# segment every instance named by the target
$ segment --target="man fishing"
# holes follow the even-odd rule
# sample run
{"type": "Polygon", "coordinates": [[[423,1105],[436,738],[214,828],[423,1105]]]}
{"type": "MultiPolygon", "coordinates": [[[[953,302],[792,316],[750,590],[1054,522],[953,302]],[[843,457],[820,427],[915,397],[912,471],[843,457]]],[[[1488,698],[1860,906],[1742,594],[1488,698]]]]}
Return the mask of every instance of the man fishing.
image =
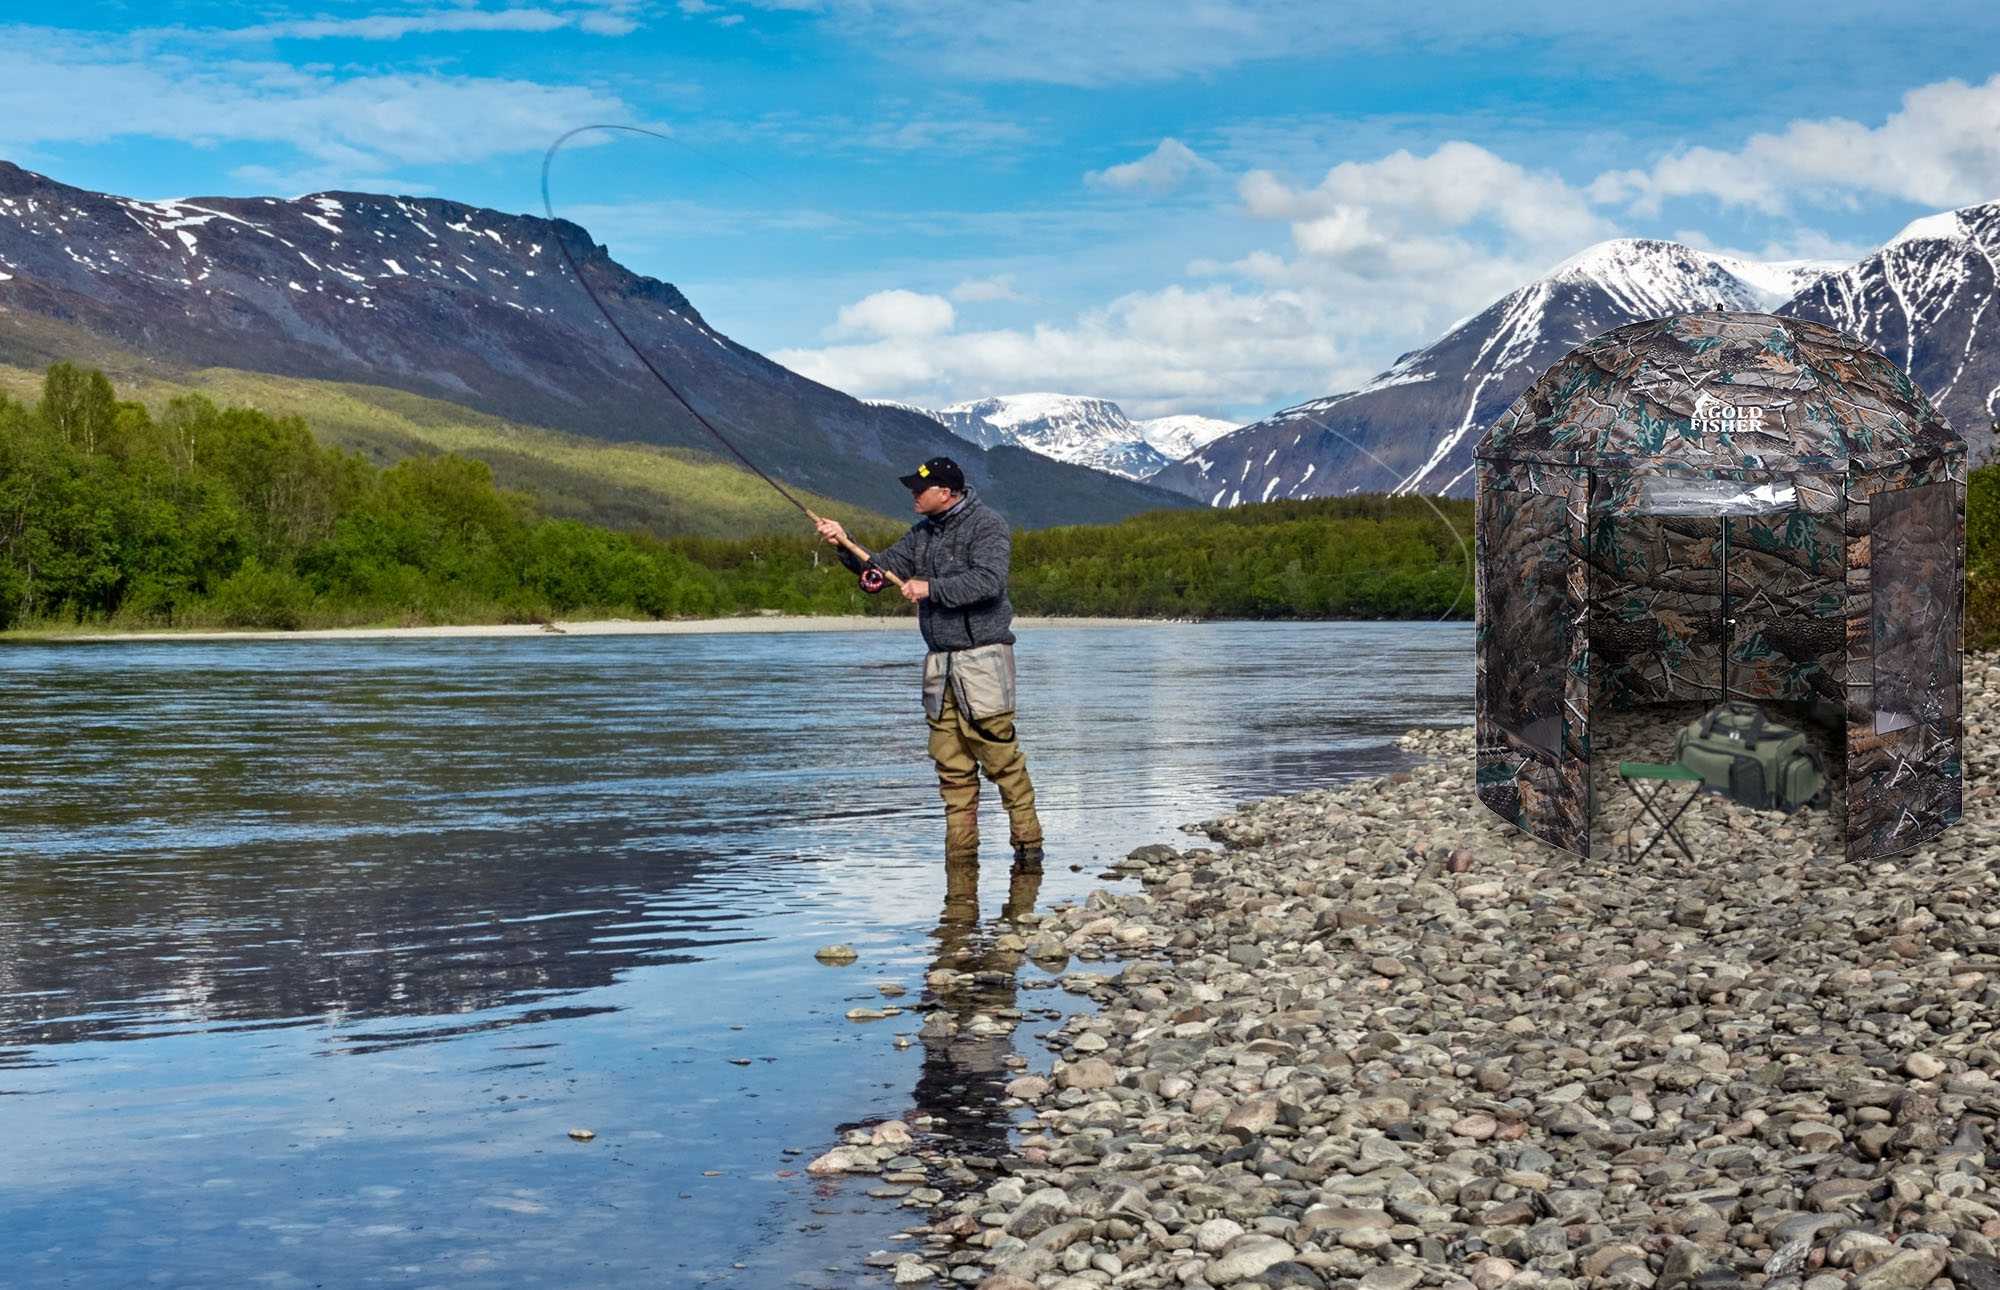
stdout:
{"type": "Polygon", "coordinates": [[[968,489],[961,467],[948,457],[934,457],[899,481],[911,491],[915,510],[924,517],[890,547],[872,555],[853,541],[837,521],[814,517],[818,531],[871,591],[880,589],[884,573],[918,609],[919,626],[928,649],[923,668],[923,701],[930,729],[929,751],[936,765],[945,812],[947,861],[977,859],[979,772],[996,784],[1008,816],[1016,866],[1039,871],[1043,858],[1043,833],[1034,806],[1035,794],[1015,731],[1016,677],[1008,582],[1012,535],[1006,520],[968,489]]]}

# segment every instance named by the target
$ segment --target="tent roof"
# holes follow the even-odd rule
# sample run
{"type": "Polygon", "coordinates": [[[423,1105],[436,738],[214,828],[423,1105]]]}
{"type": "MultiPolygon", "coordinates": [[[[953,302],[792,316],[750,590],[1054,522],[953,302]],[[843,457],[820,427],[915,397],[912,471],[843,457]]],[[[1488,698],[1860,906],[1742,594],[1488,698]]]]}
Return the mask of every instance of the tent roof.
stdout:
{"type": "Polygon", "coordinates": [[[1864,467],[1964,450],[1964,444],[1905,372],[1852,336],[1807,320],[1763,314],[1711,311],[1644,321],[1612,330],[1576,348],[1542,375],[1485,434],[1475,455],[1488,460],[1580,465],[1665,464],[1700,471],[1711,469],[1788,470],[1864,467]]]}

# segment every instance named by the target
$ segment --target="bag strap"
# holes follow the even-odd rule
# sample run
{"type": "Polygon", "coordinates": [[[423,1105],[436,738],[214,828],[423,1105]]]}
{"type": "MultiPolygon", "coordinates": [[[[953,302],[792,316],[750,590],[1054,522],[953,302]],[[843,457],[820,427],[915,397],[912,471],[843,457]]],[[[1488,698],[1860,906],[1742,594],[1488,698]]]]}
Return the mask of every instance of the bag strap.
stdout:
{"type": "Polygon", "coordinates": [[[1746,740],[1753,745],[1760,740],[1765,730],[1766,720],[1762,709],[1755,704],[1731,701],[1723,704],[1712,710],[1702,718],[1700,729],[1703,738],[1712,737],[1715,719],[1724,712],[1752,717],[1752,725],[1746,740]]]}

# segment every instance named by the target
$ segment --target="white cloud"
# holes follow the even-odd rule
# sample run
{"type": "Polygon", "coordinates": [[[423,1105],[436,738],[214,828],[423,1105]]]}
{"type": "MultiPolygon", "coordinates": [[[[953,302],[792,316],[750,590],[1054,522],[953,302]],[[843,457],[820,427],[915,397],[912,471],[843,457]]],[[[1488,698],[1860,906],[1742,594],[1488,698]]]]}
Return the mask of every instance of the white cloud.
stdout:
{"type": "MultiPolygon", "coordinates": [[[[1611,224],[1591,209],[1586,195],[1552,172],[1532,172],[1477,145],[1450,140],[1425,157],[1401,149],[1372,162],[1347,162],[1334,166],[1316,188],[1296,191],[1268,172],[1252,171],[1238,189],[1251,215],[1299,222],[1351,218],[1354,212],[1423,228],[1460,228],[1476,222],[1489,223],[1509,236],[1569,244],[1610,235],[1611,224]]],[[[1336,244],[1349,234],[1328,233],[1336,244]]]]}
{"type": "Polygon", "coordinates": [[[1259,405],[1287,396],[1303,383],[1308,389],[1365,375],[1345,367],[1324,302],[1294,291],[1242,292],[1221,284],[1192,289],[1174,284],[1161,290],[1129,294],[1062,325],[1039,324],[1031,328],[889,334],[856,343],[777,351],[773,358],[814,380],[867,397],[892,398],[933,406],[996,391],[1046,387],[1082,390],[1116,399],[1134,416],[1160,415],[1188,408],[1259,405]]]}
{"type": "Polygon", "coordinates": [[[1175,138],[1166,137],[1148,154],[1137,160],[1086,173],[1084,182],[1091,187],[1114,190],[1142,189],[1154,192],[1171,191],[1197,175],[1212,175],[1218,173],[1218,167],[1175,138]]]}
{"type": "Polygon", "coordinates": [[[399,13],[373,13],[351,18],[317,17],[273,20],[235,28],[186,28],[157,29],[136,33],[141,39],[241,43],[338,39],[394,42],[412,36],[482,32],[537,34],[572,28],[599,35],[623,36],[637,29],[637,0],[605,0],[598,4],[485,8],[470,4],[410,9],[399,13]]]}
{"type": "Polygon", "coordinates": [[[156,51],[140,56],[121,46],[104,46],[51,31],[0,45],[0,152],[16,156],[48,144],[152,137],[208,146],[224,143],[265,143],[291,151],[300,163],[257,163],[271,173],[309,171],[328,183],[346,182],[348,176],[379,178],[399,166],[453,163],[540,149],[552,122],[635,119],[622,100],[594,89],[505,78],[406,73],[340,76],[268,61],[198,60],[156,51]]]}
{"type": "Polygon", "coordinates": [[[1935,207],[1955,207],[2000,197],[2000,74],[1977,86],[1949,79],[1906,92],[1899,109],[1873,127],[1840,117],[1793,121],[1780,132],[1755,134],[1735,151],[1697,145],[1676,151],[1647,168],[1606,172],[1589,187],[1591,198],[1601,202],[1626,202],[1640,215],[1657,213],[1665,199],[1700,197],[1769,214],[1783,213],[1799,203],[1858,193],[1893,198],[1935,207]]]}
{"type": "Polygon", "coordinates": [[[215,36],[242,41],[339,39],[397,40],[409,35],[451,32],[545,32],[571,25],[576,18],[542,9],[515,8],[502,10],[454,9],[402,14],[377,14],[345,19],[321,18],[277,21],[214,32],[215,36]]]}
{"type": "Polygon", "coordinates": [[[962,303],[1001,301],[1018,301],[1022,299],[1013,282],[1013,274],[1004,274],[986,278],[968,279],[960,282],[951,289],[950,296],[952,300],[962,303]]]}
{"type": "Polygon", "coordinates": [[[876,292],[840,309],[832,335],[866,335],[898,341],[920,340],[950,330],[957,317],[951,302],[942,297],[899,289],[876,292]]]}
{"type": "Polygon", "coordinates": [[[1244,209],[1252,218],[1287,223],[1294,253],[1290,258],[1262,249],[1229,263],[1201,259],[1188,267],[1201,276],[1235,276],[1273,288],[1294,289],[1326,302],[1348,347],[1382,356],[1434,339],[1449,324],[1524,283],[1587,244],[1620,234],[1616,225],[1593,210],[1586,195],[1553,173],[1531,171],[1467,141],[1451,141],[1422,156],[1401,149],[1373,161],[1340,163],[1311,188],[1296,187],[1267,171],[1251,171],[1237,185],[1244,209]]]}

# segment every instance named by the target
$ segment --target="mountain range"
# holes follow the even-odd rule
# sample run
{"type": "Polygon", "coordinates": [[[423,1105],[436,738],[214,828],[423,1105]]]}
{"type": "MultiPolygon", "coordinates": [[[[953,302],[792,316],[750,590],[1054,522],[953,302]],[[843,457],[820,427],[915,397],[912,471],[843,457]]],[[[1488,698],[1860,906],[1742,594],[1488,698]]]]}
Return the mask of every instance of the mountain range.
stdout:
{"type": "MultiPolygon", "coordinates": [[[[296,198],[205,198],[143,201],[80,190],[0,161],[0,367],[27,368],[96,346],[143,358],[164,380],[229,371],[339,383],[400,398],[413,394],[528,427],[733,460],[624,348],[573,279],[559,241],[642,349],[756,462],[785,484],[893,515],[908,510],[895,476],[926,457],[952,454],[997,504],[1022,526],[1106,521],[1158,506],[1239,503],[1355,492],[1469,493],[1471,452],[1483,432],[1539,374],[1582,340],[1633,320],[1719,306],[1813,317],[1856,334],[1903,365],[1968,441],[1975,464],[1992,458],[2000,389],[2000,201],[1924,217],[1857,264],[1760,263],[1652,239],[1619,239],[1590,247],[1409,353],[1361,387],[1292,406],[1245,427],[1199,416],[1133,421],[1110,399],[1047,393],[996,395],[935,410],[856,399],[791,372],[715,330],[678,288],[623,268],[578,225],[430,199],[338,192],[296,198]]],[[[732,486],[747,495],[763,486],[746,475],[732,486]]],[[[731,514],[777,514],[736,503],[731,514]]],[[[431,450],[404,435],[404,451],[431,450]]]]}
{"type": "MultiPolygon", "coordinates": [[[[0,319],[49,322],[184,373],[219,368],[383,387],[444,400],[515,422],[606,440],[661,445],[727,458],[727,452],[659,386],[618,340],[573,278],[558,239],[625,329],[689,400],[771,475],[788,484],[891,514],[908,512],[896,475],[941,452],[958,456],[971,480],[1023,527],[1112,520],[1147,509],[1188,504],[1184,497],[1008,446],[972,451],[930,416],[867,403],[804,378],[717,332],[678,288],[628,271],[578,225],[426,198],[329,191],[300,198],[201,198],[143,201],[82,190],[0,161],[0,319]]],[[[19,339],[47,329],[0,328],[0,361],[22,366],[75,356],[19,339]]]]}
{"type": "Polygon", "coordinates": [[[1822,321],[1858,336],[1902,366],[1966,441],[1974,463],[1992,459],[1996,418],[2000,418],[2000,258],[2000,200],[1931,216],[1912,222],[1881,248],[1844,271],[1824,276],[1797,294],[1779,312],[1822,321]]]}
{"type": "Polygon", "coordinates": [[[1690,309],[1770,310],[1835,267],[1808,263],[1758,264],[1655,239],[1620,239],[1592,246],[1448,330],[1436,343],[1400,356],[1392,366],[1358,389],[1299,404],[1224,436],[1152,478],[1214,506],[1355,492],[1467,494],[1471,487],[1471,453],[1484,430],[1543,371],[1582,341],[1624,323],[1690,309]]]}
{"type": "Polygon", "coordinates": [[[1058,460],[1137,480],[1148,479],[1192,450],[1236,428],[1236,423],[1195,415],[1177,415],[1134,423],[1115,401],[1056,393],[1022,393],[963,402],[926,413],[963,438],[986,449],[1009,444],[1058,460]]]}

